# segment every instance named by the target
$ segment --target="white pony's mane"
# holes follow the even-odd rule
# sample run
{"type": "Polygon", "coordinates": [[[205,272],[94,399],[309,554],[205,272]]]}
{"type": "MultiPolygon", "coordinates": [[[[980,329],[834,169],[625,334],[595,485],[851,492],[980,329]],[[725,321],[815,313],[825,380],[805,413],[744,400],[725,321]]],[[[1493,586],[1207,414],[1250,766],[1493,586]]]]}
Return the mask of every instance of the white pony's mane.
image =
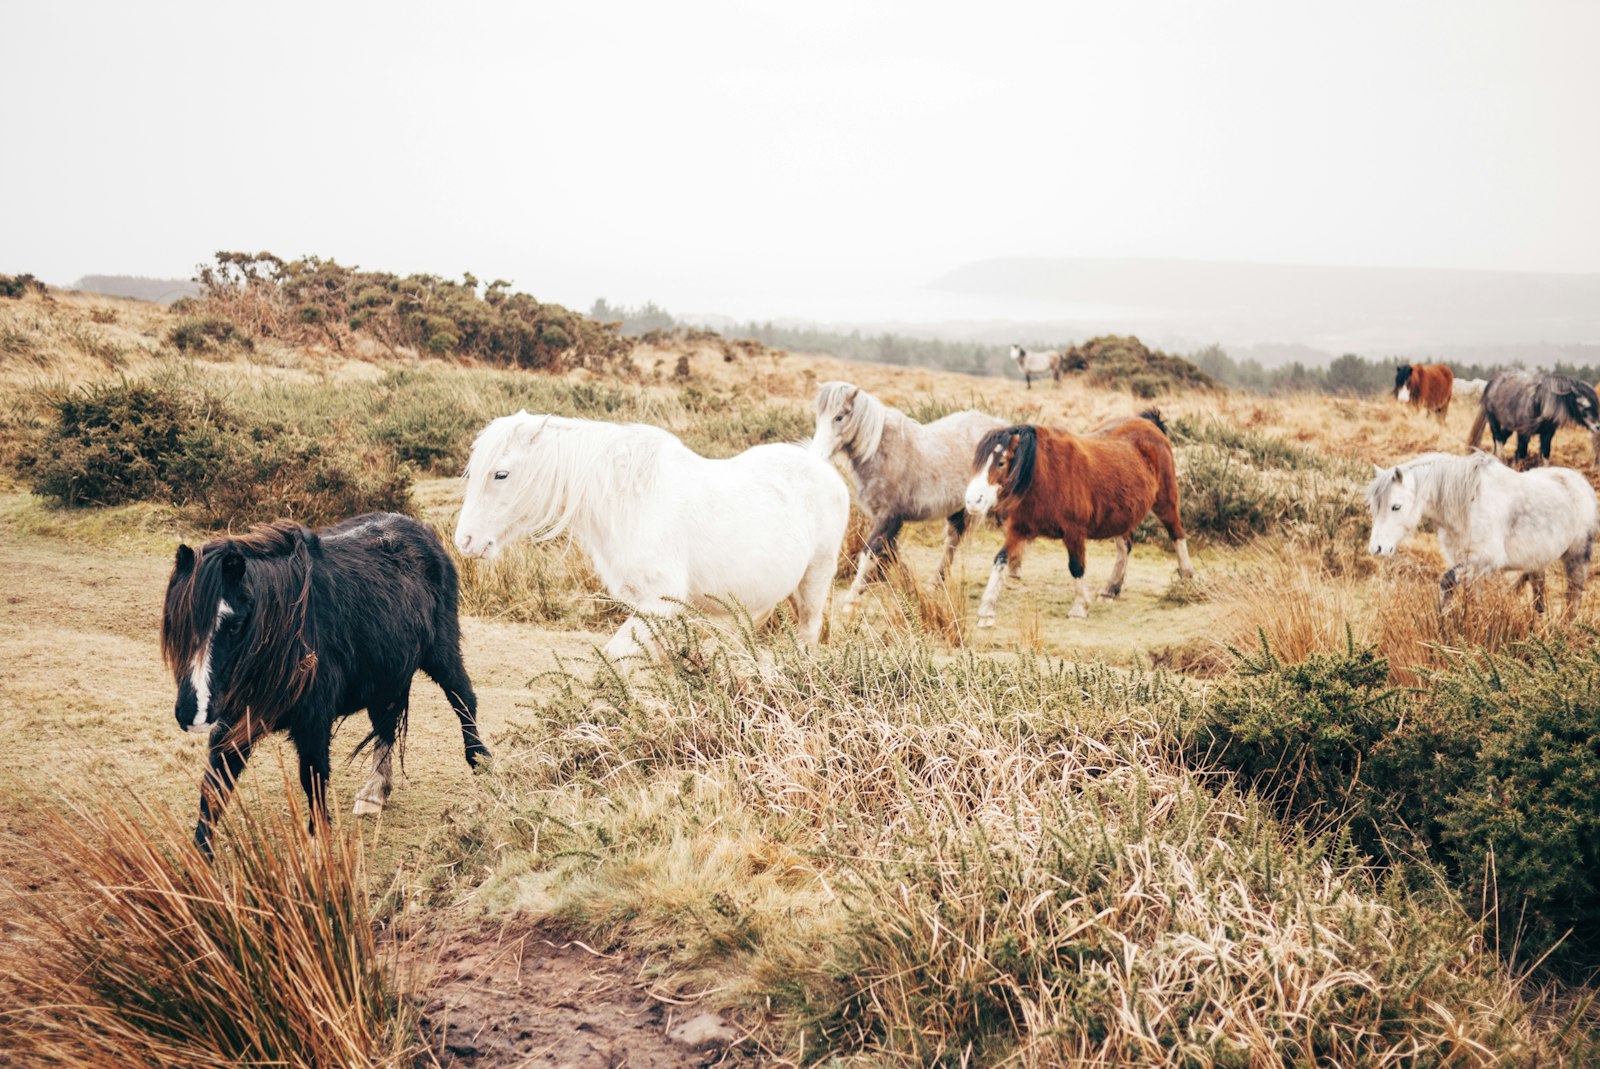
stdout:
{"type": "Polygon", "coordinates": [[[1451,523],[1467,513],[1478,490],[1480,480],[1486,466],[1499,464],[1492,456],[1481,452],[1466,456],[1435,452],[1425,454],[1392,468],[1383,470],[1369,485],[1367,493],[1369,505],[1375,509],[1382,506],[1393,484],[1397,472],[1412,486],[1427,513],[1447,517],[1451,523]]]}
{"type": "Polygon", "coordinates": [[[817,416],[831,420],[853,398],[852,411],[836,431],[838,441],[856,458],[863,461],[870,460],[877,453],[885,426],[893,415],[905,421],[910,418],[884,403],[871,394],[848,382],[830,381],[819,386],[816,402],[817,416]]]}
{"type": "Polygon", "coordinates": [[[468,468],[469,484],[490,480],[501,457],[514,461],[509,493],[504,496],[504,507],[515,513],[533,541],[550,541],[571,530],[574,534],[605,539],[630,526],[640,506],[654,490],[663,453],[673,448],[689,451],[676,436],[660,428],[642,424],[621,424],[548,415],[529,415],[526,411],[493,420],[476,438],[468,468]]]}

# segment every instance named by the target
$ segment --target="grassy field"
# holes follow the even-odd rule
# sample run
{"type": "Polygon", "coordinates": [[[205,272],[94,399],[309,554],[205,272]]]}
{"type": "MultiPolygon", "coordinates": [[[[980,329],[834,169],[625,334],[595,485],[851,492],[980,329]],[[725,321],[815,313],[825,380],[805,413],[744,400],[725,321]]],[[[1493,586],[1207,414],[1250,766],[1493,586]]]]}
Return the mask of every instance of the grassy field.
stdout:
{"type": "MultiPolygon", "coordinates": [[[[1440,671],[1531,638],[1588,650],[1594,602],[1571,624],[1493,592],[1449,620],[1432,608],[1439,554],[1429,535],[1381,565],[1365,557],[1365,505],[1356,499],[1372,464],[1461,447],[1473,412],[1458,404],[1444,424],[1386,401],[1200,393],[1157,397],[1179,452],[1199,579],[1180,585],[1170,549],[1154,534],[1136,546],[1122,599],[1069,622],[1072,587],[1062,546],[1033,546],[991,632],[973,624],[1000,532],[988,525],[969,533],[946,590],[929,589],[943,525],[908,527],[902,556],[911,577],[876,586],[856,621],[831,618],[822,649],[800,649],[780,624],[752,638],[698,618],[669,626],[673,655],[623,677],[595,657],[620,617],[573,546],[524,547],[495,567],[464,561],[464,649],[496,766],[476,777],[463,765],[455,720],[435,687],[417,683],[404,773],[382,818],[358,826],[374,914],[386,932],[422,933],[418,989],[435,1031],[426,1058],[462,1065],[540,1064],[545,1049],[574,1064],[699,1064],[716,1056],[750,1064],[947,1065],[1590,1064],[1599,1056],[1591,991],[1578,972],[1534,969],[1509,902],[1483,919],[1487,880],[1465,881],[1428,856],[1399,867],[1340,830],[1347,811],[1297,823],[1264,780],[1237,779],[1195,743],[1195,727],[1249,683],[1234,654],[1261,641],[1291,664],[1369,643],[1389,659],[1378,702],[1423,701],[1440,671]],[[702,1010],[720,1012],[741,1039],[726,1051],[641,1045],[702,1010]],[[556,1023],[520,1039],[498,1027],[517,1008],[556,1023]]],[[[545,376],[386,353],[357,355],[261,342],[181,355],[168,344],[174,314],[139,302],[61,295],[0,304],[0,569],[6,576],[0,631],[0,817],[11,831],[0,869],[12,895],[48,894],[72,859],[50,847],[62,806],[137,796],[178,827],[192,814],[205,743],[177,730],[158,642],[160,604],[176,543],[208,538],[214,518],[192,502],[63,509],[31,493],[15,462],[40,442],[52,395],[107,381],[177,382],[320,437],[323,449],[406,449],[410,508],[448,532],[460,499],[455,470],[476,426],[516,406],[663,424],[710,455],[806,434],[816,383],[840,377],[922,416],[967,406],[1075,429],[1146,406],[1123,393],[1067,383],[1058,388],[777,353],[740,354],[690,345],[635,352],[633,377],[545,376]]],[[[278,771],[291,752],[278,739],[256,751],[241,801],[266,813],[291,811],[278,771]]],[[[0,911],[0,996],[39,931],[0,911]]],[[[362,735],[353,725],[336,737],[335,794],[348,800],[367,770],[340,759],[362,735]]],[[[1586,469],[1587,442],[1562,434],[1555,461],[1586,469]]],[[[1114,552],[1093,544],[1088,578],[1102,583],[1114,552]]],[[[21,1037],[27,1017],[0,1016],[21,1037]]]]}

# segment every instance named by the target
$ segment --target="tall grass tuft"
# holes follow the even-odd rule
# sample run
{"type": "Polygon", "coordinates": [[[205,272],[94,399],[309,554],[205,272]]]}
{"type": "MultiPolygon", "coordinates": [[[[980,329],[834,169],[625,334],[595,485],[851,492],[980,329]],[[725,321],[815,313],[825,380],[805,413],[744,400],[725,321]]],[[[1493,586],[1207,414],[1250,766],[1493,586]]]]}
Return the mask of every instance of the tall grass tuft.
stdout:
{"type": "Polygon", "coordinates": [[[99,801],[76,797],[45,804],[36,846],[45,889],[17,894],[7,908],[15,928],[0,946],[0,1040],[9,1064],[90,1068],[211,1069],[224,1065],[266,1065],[308,1069],[410,1066],[417,1051],[415,1018],[395,979],[393,963],[377,946],[359,843],[339,828],[311,840],[299,813],[235,800],[217,865],[208,865],[190,845],[186,828],[171,812],[158,812],[125,791],[99,801]]]}

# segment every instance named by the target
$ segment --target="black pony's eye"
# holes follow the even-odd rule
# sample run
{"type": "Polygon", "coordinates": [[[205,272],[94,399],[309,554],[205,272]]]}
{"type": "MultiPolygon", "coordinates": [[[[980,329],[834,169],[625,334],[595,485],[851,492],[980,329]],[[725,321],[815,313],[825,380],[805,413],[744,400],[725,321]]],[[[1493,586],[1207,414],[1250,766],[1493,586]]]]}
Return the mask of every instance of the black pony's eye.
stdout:
{"type": "Polygon", "coordinates": [[[509,472],[505,470],[495,471],[494,478],[496,481],[503,480],[508,477],[509,472]]]}

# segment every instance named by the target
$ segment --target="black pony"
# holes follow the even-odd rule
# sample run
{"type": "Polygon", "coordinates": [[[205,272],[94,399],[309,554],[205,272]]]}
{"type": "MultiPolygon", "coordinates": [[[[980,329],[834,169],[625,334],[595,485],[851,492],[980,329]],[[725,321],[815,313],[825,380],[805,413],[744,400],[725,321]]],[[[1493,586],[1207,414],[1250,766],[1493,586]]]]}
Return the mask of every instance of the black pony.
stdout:
{"type": "Polygon", "coordinates": [[[1505,442],[1513,432],[1517,435],[1515,461],[1526,459],[1529,441],[1534,434],[1539,435],[1541,460],[1548,462],[1553,434],[1559,426],[1581,426],[1590,431],[1594,448],[1592,467],[1600,467],[1600,399],[1587,383],[1554,373],[1511,368],[1498,371],[1491,377],[1482,394],[1478,413],[1469,432],[1468,445],[1476,449],[1486,423],[1492,435],[1494,456],[1500,457],[1505,442]]]}
{"type": "Polygon", "coordinates": [[[476,726],[476,699],[460,654],[457,572],[438,537],[419,522],[398,514],[369,514],[315,532],[284,519],[255,527],[242,537],[213,540],[197,551],[180,544],[167,590],[162,628],[162,652],[179,685],[175,714],[181,728],[209,732],[209,764],[202,786],[195,842],[209,857],[211,828],[257,741],[272,731],[287,730],[298,752],[300,777],[316,824],[326,820],[325,794],[334,721],[366,708],[373,728],[361,746],[376,739],[375,772],[357,796],[356,813],[381,810],[392,784],[391,754],[398,741],[403,746],[411,681],[419,667],[439,684],[460,720],[469,766],[489,757],[476,726]]]}

